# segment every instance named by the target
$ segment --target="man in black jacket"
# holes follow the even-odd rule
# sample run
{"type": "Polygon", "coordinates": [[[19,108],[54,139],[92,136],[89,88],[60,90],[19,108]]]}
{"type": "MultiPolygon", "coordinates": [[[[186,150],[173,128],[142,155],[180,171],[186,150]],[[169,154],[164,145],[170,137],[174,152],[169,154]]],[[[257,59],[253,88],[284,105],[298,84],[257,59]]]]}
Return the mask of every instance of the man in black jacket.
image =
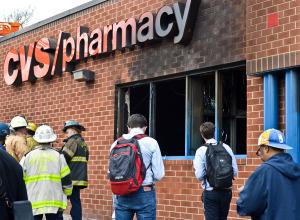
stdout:
{"type": "Polygon", "coordinates": [[[22,168],[13,157],[12,157],[6,152],[0,149],[0,214],[0,220],[13,220],[12,211],[7,205],[6,198],[7,198],[11,201],[9,202],[28,200],[27,195],[26,187],[23,178],[23,172],[22,168]]]}
{"type": "Polygon", "coordinates": [[[87,164],[89,157],[89,152],[88,147],[83,138],[80,132],[85,131],[84,126],[73,120],[70,120],[64,123],[63,132],[65,132],[67,138],[64,141],[65,143],[61,151],[65,157],[66,160],[71,170],[71,176],[73,187],[72,195],[70,196],[70,200],[72,207],[70,213],[73,220],[82,220],[82,209],[81,204],[80,193],[81,189],[88,187],[88,173],[87,168],[88,168],[87,164]]]}

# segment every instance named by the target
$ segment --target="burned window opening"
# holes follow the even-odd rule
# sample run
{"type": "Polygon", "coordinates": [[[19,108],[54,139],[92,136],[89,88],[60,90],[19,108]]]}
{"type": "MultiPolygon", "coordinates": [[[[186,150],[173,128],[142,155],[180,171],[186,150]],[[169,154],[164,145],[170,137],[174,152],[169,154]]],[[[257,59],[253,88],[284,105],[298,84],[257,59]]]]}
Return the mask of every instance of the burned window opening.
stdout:
{"type": "Polygon", "coordinates": [[[235,154],[246,154],[246,80],[245,67],[238,67],[225,70],[218,70],[203,74],[196,74],[182,78],[166,79],[162,81],[151,81],[147,83],[119,88],[118,105],[117,127],[118,136],[127,132],[126,123],[129,115],[136,113],[140,113],[146,116],[149,122],[147,132],[152,137],[158,141],[163,156],[194,156],[196,151],[204,142],[200,135],[199,130],[201,123],[208,121],[215,123],[217,135],[217,139],[222,141],[230,146],[235,154]]]}
{"type": "Polygon", "coordinates": [[[175,80],[172,80],[156,83],[156,138],[160,146],[162,155],[165,156],[180,156],[185,155],[185,79],[179,79],[175,80]]]}

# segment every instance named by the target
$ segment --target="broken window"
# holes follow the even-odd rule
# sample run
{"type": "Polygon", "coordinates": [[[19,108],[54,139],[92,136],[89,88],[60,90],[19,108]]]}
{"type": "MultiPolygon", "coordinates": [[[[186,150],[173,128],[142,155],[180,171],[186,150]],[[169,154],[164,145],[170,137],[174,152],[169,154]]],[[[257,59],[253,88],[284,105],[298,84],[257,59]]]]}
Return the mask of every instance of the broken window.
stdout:
{"type": "Polygon", "coordinates": [[[201,137],[199,132],[199,128],[202,123],[209,121],[214,123],[215,119],[215,81],[213,73],[205,75],[198,75],[190,77],[189,82],[189,101],[190,117],[189,115],[190,121],[190,142],[189,155],[195,155],[196,150],[205,142],[201,137]]]}
{"type": "Polygon", "coordinates": [[[222,121],[219,127],[221,132],[220,136],[222,141],[230,146],[236,154],[246,154],[246,75],[243,69],[235,69],[231,70],[220,72],[222,80],[222,117],[222,121]]]}
{"type": "Polygon", "coordinates": [[[120,129],[117,136],[121,136],[123,134],[128,132],[127,129],[127,122],[128,118],[130,115],[138,113],[144,115],[148,120],[149,116],[149,105],[150,89],[149,85],[145,84],[147,85],[142,85],[129,87],[119,91],[120,92],[119,99],[119,125],[118,125],[120,129]]]}
{"type": "Polygon", "coordinates": [[[218,70],[210,72],[191,75],[180,78],[149,82],[138,85],[118,87],[117,132],[117,136],[127,132],[126,123],[129,115],[137,113],[143,114],[147,118],[149,122],[147,134],[158,141],[163,156],[194,156],[197,149],[203,144],[203,140],[200,135],[199,128],[202,123],[208,121],[215,123],[216,127],[216,139],[221,140],[230,146],[236,154],[246,154],[246,76],[244,67],[227,70],[218,70]]]}
{"type": "Polygon", "coordinates": [[[185,96],[186,98],[185,89],[185,78],[181,79],[171,80],[160,82],[156,84],[156,103],[155,108],[156,114],[156,138],[161,148],[161,152],[163,156],[180,156],[185,155],[185,96]]]}

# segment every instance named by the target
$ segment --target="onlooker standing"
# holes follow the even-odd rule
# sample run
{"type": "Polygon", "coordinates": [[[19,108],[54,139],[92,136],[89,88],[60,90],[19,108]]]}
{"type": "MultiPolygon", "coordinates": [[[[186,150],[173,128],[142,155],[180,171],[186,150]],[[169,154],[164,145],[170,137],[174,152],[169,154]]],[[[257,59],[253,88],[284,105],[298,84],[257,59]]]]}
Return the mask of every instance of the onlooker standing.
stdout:
{"type": "Polygon", "coordinates": [[[22,168],[14,158],[10,156],[6,151],[0,150],[0,220],[12,220],[14,219],[11,208],[7,206],[6,198],[9,198],[10,202],[27,200],[27,196],[26,187],[23,178],[23,173],[22,168]]]}
{"type": "Polygon", "coordinates": [[[20,163],[22,165],[24,173],[24,179],[26,184],[29,200],[31,201],[35,220],[42,220],[44,213],[47,220],[56,220],[63,219],[62,214],[63,210],[67,208],[67,196],[71,195],[72,191],[72,184],[70,174],[70,170],[63,155],[56,151],[51,145],[57,138],[52,129],[52,128],[46,125],[42,125],[37,129],[33,138],[40,144],[38,146],[23,157],[20,163]]]}
{"type": "Polygon", "coordinates": [[[209,122],[204,122],[200,127],[200,133],[206,144],[200,147],[196,152],[194,163],[195,175],[198,180],[202,182],[203,191],[202,200],[204,204],[204,212],[206,220],[226,220],[229,211],[232,194],[232,182],[233,176],[237,176],[238,169],[235,157],[231,149],[228,145],[221,143],[218,144],[214,138],[215,128],[213,123],[209,122]],[[213,176],[219,176],[219,180],[214,178],[213,176]],[[218,170],[220,167],[225,169],[223,170],[218,170]],[[220,163],[220,166],[217,166],[217,163],[220,163]],[[210,174],[214,172],[215,175],[210,174]],[[221,175],[225,173],[225,176],[221,175]],[[212,158],[214,158],[212,162],[212,158]]]}
{"type": "Polygon", "coordinates": [[[31,122],[29,122],[26,128],[27,129],[27,133],[26,140],[29,151],[35,148],[38,144],[34,139],[33,137],[37,128],[37,125],[31,122]]]}
{"type": "Polygon", "coordinates": [[[63,132],[65,132],[67,137],[64,141],[65,143],[62,149],[62,153],[63,153],[68,164],[71,170],[71,175],[73,186],[73,191],[70,199],[72,206],[70,213],[73,220],[82,220],[82,211],[80,195],[80,190],[88,186],[88,177],[87,164],[89,157],[89,152],[88,147],[80,133],[86,129],[76,121],[71,120],[64,123],[63,132]]]}
{"type": "Polygon", "coordinates": [[[10,130],[8,125],[6,123],[0,122],[0,148],[1,150],[5,150],[6,152],[5,143],[6,137],[10,134],[10,130]]]}
{"type": "MultiPolygon", "coordinates": [[[[152,220],[156,220],[156,201],[155,182],[161,180],[165,175],[163,162],[159,146],[156,140],[150,137],[144,137],[137,140],[140,148],[143,160],[146,170],[146,175],[141,187],[137,191],[130,194],[121,196],[117,196],[116,202],[115,217],[118,220],[132,220],[135,213],[138,220],[144,220],[142,219],[152,220]]],[[[139,135],[143,135],[147,128],[147,122],[146,118],[142,115],[138,114],[134,114],[129,117],[127,124],[129,133],[122,136],[122,138],[127,140],[139,135]]],[[[112,150],[116,146],[117,142],[116,140],[111,147],[112,150]]]]}
{"type": "Polygon", "coordinates": [[[241,188],[240,197],[237,202],[237,212],[242,216],[250,216],[254,219],[259,220],[300,220],[300,165],[294,162],[290,154],[284,152],[293,147],[286,145],[284,135],[279,130],[273,129],[268,129],[261,134],[258,140],[258,145],[257,156],[259,156],[263,162],[249,178],[246,183],[245,187],[241,188]]]}
{"type": "Polygon", "coordinates": [[[19,162],[25,154],[29,151],[28,147],[26,143],[26,137],[27,131],[26,126],[28,125],[26,120],[24,117],[20,116],[16,116],[11,120],[10,125],[14,132],[9,135],[6,139],[5,144],[7,152],[11,155],[19,162]]]}

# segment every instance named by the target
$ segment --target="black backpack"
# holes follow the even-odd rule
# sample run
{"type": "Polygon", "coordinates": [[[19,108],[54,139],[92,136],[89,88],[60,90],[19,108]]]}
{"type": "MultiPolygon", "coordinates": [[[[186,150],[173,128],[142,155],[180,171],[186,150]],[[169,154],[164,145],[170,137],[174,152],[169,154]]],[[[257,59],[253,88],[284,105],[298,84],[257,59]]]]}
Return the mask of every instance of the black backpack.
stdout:
{"type": "Polygon", "coordinates": [[[206,180],[209,182],[210,186],[214,187],[216,189],[223,189],[230,188],[232,185],[233,175],[232,158],[231,156],[224,147],[222,142],[221,142],[216,145],[210,144],[206,144],[203,146],[207,146],[206,157],[206,180]]]}

